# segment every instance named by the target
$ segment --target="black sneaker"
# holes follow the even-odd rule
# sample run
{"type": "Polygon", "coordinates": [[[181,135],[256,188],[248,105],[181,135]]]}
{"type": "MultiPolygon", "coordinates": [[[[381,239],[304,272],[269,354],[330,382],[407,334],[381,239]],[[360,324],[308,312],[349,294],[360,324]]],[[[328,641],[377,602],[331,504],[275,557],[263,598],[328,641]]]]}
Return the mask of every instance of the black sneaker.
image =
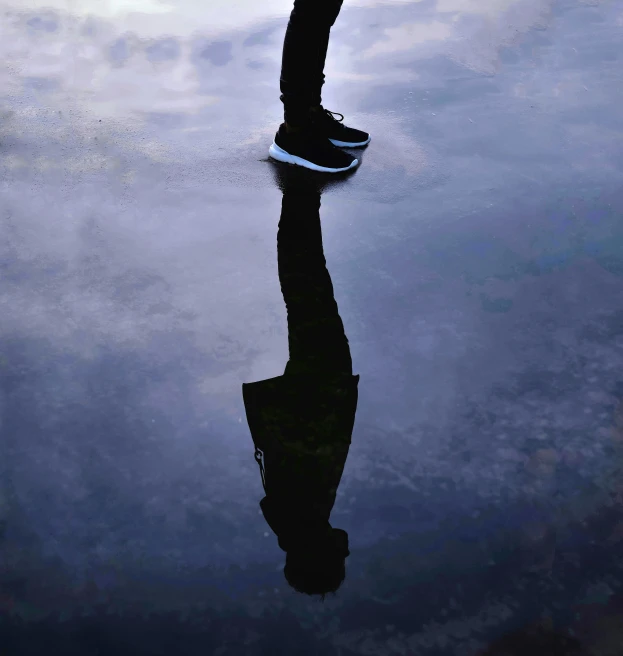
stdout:
{"type": "Polygon", "coordinates": [[[315,171],[333,173],[342,172],[356,167],[360,163],[357,159],[336,147],[328,139],[317,134],[312,127],[304,128],[299,132],[293,133],[287,133],[285,124],[282,124],[275,136],[274,142],[269,149],[269,155],[275,160],[307,168],[315,171]]]}

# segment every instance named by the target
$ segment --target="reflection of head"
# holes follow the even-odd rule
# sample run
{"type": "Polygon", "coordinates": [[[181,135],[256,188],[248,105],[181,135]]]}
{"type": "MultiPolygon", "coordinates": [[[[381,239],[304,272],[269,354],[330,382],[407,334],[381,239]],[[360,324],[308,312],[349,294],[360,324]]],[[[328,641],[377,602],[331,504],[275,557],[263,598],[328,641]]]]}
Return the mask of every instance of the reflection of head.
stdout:
{"type": "Polygon", "coordinates": [[[307,544],[289,549],[286,556],[286,562],[284,568],[284,575],[288,583],[295,591],[312,596],[320,595],[323,602],[326,594],[335,593],[343,583],[346,574],[345,561],[350,552],[348,550],[348,537],[345,531],[338,529],[333,529],[328,539],[314,544],[307,544]]]}

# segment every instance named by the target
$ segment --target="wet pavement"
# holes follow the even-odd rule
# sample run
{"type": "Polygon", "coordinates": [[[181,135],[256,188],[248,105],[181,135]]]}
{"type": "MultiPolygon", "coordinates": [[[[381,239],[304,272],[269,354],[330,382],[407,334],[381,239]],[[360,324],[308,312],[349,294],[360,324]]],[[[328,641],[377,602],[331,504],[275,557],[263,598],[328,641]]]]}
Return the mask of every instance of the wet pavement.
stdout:
{"type": "Polygon", "coordinates": [[[346,581],[324,603],[291,590],[283,576],[284,555],[258,508],[263,492],[242,400],[242,384],[280,376],[288,359],[288,322],[277,269],[277,230],[290,174],[266,155],[282,116],[278,87],[282,43],[291,2],[80,2],[2,2],[0,89],[0,432],[1,437],[0,654],[301,654],[458,655],[495,652],[506,634],[522,653],[570,653],[572,637],[590,654],[623,654],[623,222],[623,2],[401,1],[347,0],[332,32],[322,103],[373,136],[354,175],[328,179],[310,173],[319,192],[324,255],[359,383],[354,435],[330,522],[350,535],[346,581]]]}

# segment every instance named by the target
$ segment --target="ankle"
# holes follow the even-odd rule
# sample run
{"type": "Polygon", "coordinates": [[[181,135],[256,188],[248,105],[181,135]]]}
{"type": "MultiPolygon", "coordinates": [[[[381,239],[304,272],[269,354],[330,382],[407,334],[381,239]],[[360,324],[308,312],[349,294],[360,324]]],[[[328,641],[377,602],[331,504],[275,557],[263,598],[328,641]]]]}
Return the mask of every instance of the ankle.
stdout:
{"type": "Polygon", "coordinates": [[[290,134],[291,133],[297,133],[302,131],[303,130],[303,126],[293,126],[286,122],[285,124],[286,128],[286,132],[290,134]]]}

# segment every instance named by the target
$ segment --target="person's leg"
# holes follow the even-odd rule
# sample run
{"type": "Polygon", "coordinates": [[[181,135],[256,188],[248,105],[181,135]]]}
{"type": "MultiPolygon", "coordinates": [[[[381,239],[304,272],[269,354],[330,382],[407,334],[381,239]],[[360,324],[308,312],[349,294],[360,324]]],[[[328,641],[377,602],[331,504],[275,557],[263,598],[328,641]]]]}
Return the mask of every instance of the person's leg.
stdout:
{"type": "Polygon", "coordinates": [[[324,71],[330,36],[330,31],[338,16],[342,6],[343,0],[331,0],[331,8],[326,17],[329,22],[329,28],[323,36],[322,40],[319,47],[317,66],[317,73],[319,82],[317,92],[314,97],[314,102],[313,106],[318,106],[322,104],[321,91],[325,81],[324,71]]]}
{"type": "Polygon", "coordinates": [[[284,39],[280,82],[281,100],[284,105],[284,120],[289,126],[298,127],[307,123],[310,107],[321,105],[321,90],[325,80],[324,69],[329,40],[330,30],[338,16],[343,0],[295,0],[284,39]]]}

